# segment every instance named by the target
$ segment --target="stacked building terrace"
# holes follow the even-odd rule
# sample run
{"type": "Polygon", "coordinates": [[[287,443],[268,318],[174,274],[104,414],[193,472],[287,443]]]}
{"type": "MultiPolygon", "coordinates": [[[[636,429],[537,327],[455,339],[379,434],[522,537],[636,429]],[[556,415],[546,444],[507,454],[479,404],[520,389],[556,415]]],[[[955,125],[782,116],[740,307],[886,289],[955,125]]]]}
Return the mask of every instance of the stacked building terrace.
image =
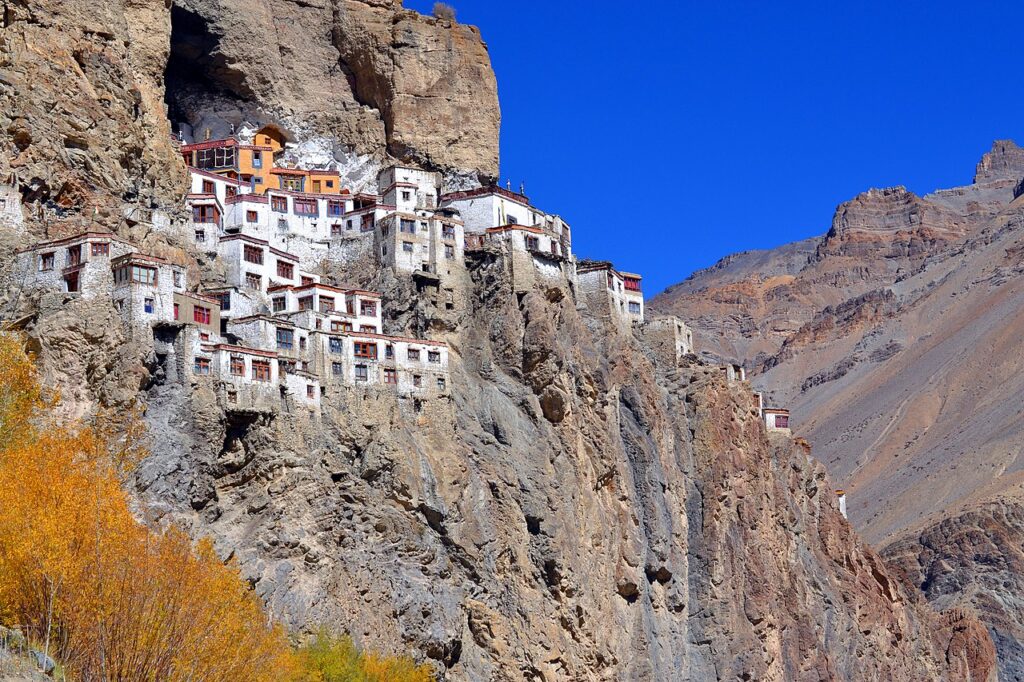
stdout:
{"type": "Polygon", "coordinates": [[[152,339],[154,351],[168,363],[178,381],[211,382],[229,410],[267,410],[283,403],[319,412],[324,398],[336,390],[384,390],[403,397],[446,398],[450,392],[449,347],[441,340],[385,334],[383,319],[389,302],[379,293],[323,281],[324,264],[368,263],[415,282],[414,291],[467,287],[467,262],[499,252],[507,260],[517,292],[540,285],[565,287],[588,315],[642,335],[660,363],[674,365],[693,350],[692,334],[683,322],[673,317],[646,318],[640,275],[621,271],[608,261],[576,260],[570,226],[563,218],[536,208],[524,193],[493,185],[442,193],[442,174],[398,163],[379,170],[375,184],[349,190],[336,167],[302,168],[285,160],[286,140],[275,128],[266,128],[245,139],[234,137],[179,145],[190,175],[185,205],[190,218],[182,235],[180,223],[164,226],[185,237],[224,274],[218,283],[187,282],[185,264],[167,262],[110,233],[88,232],[36,245],[18,255],[25,286],[92,298],[109,297],[133,338],[152,339]]]}

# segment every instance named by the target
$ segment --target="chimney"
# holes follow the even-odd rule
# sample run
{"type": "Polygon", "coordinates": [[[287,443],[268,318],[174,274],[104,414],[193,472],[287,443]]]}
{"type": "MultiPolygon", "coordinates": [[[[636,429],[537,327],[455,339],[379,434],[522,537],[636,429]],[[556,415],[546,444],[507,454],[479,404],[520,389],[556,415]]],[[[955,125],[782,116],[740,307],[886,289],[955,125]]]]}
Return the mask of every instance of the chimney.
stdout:
{"type": "Polygon", "coordinates": [[[840,489],[835,491],[837,496],[838,502],[839,512],[843,515],[844,519],[847,519],[846,496],[845,490],[840,489]]]}

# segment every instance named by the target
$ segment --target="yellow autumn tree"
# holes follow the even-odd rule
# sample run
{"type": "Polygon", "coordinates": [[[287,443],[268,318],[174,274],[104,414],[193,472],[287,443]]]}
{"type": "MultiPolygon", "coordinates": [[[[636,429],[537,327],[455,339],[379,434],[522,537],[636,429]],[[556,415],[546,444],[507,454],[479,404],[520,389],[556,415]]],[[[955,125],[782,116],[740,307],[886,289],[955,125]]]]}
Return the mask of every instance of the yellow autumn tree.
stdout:
{"type": "Polygon", "coordinates": [[[298,673],[282,628],[269,624],[259,602],[232,565],[222,564],[207,541],[195,547],[183,533],[172,529],[156,535],[133,519],[121,482],[141,451],[131,428],[117,437],[98,419],[95,424],[56,425],[19,337],[5,333],[0,335],[0,620],[22,626],[38,647],[62,661],[75,678],[95,680],[288,680],[298,673]]]}

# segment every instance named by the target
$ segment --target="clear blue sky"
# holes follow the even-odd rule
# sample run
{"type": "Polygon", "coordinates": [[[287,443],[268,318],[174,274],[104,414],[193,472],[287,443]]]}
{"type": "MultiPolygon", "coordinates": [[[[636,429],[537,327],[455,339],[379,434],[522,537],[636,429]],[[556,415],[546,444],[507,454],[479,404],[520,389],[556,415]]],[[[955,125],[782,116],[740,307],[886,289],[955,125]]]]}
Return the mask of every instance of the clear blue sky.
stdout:
{"type": "MultiPolygon", "coordinates": [[[[535,206],[562,215],[572,225],[577,255],[613,260],[621,269],[643,273],[648,297],[732,252],[773,246],[826,232],[837,204],[870,187],[902,184],[919,193],[970,182],[976,162],[996,138],[1010,137],[1022,144],[1021,29],[1024,24],[1024,3],[994,2],[662,2],[450,0],[461,22],[480,26],[497,76],[502,109],[501,174],[517,187],[522,179],[535,206]]],[[[429,14],[433,1],[405,0],[406,6],[429,14]]]]}

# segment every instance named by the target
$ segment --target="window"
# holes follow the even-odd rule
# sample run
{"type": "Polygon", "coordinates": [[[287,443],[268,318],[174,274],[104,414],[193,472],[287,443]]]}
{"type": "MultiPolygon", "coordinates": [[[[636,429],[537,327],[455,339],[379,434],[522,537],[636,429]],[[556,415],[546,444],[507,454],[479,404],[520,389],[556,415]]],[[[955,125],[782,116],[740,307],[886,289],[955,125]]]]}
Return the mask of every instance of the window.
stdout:
{"type": "Polygon", "coordinates": [[[218,300],[221,311],[231,311],[231,292],[219,292],[211,295],[218,300]]]}
{"type": "Polygon", "coordinates": [[[357,364],[355,367],[355,380],[358,382],[368,382],[368,369],[367,365],[361,364],[357,364]]]}
{"type": "Polygon", "coordinates": [[[45,253],[40,256],[40,271],[46,271],[54,269],[55,259],[55,254],[52,252],[48,253],[45,253]]]}
{"type": "Polygon", "coordinates": [[[334,298],[321,295],[319,303],[320,303],[319,310],[323,313],[329,313],[335,311],[335,302],[334,298]]]}
{"type": "Polygon", "coordinates": [[[173,281],[174,288],[178,288],[182,287],[182,273],[176,269],[172,271],[173,281]]]}
{"type": "Polygon", "coordinates": [[[251,210],[246,210],[246,222],[250,223],[254,223],[258,222],[258,215],[257,211],[251,210]]]}
{"type": "Polygon", "coordinates": [[[279,232],[287,232],[289,229],[289,225],[287,219],[283,218],[279,218],[277,225],[279,232]]]}
{"type": "Polygon", "coordinates": [[[446,380],[442,377],[438,377],[436,381],[437,386],[438,390],[444,391],[446,388],[446,380]]]}
{"type": "Polygon", "coordinates": [[[375,316],[377,308],[375,301],[362,300],[360,303],[360,315],[365,316],[375,316]]]}
{"type": "Polygon", "coordinates": [[[346,222],[346,229],[350,232],[353,228],[353,223],[352,219],[348,219],[346,222]]]}
{"type": "Polygon", "coordinates": [[[72,266],[80,264],[82,260],[82,248],[81,244],[67,249],[66,260],[66,266],[72,266]]]}
{"type": "Polygon", "coordinates": [[[360,325],[359,331],[369,333],[377,333],[377,327],[370,325],[360,325]]]}
{"type": "Polygon", "coordinates": [[[530,236],[525,236],[525,243],[527,249],[535,250],[539,250],[539,238],[530,236]]]}
{"type": "Polygon", "coordinates": [[[335,320],[331,322],[331,332],[348,331],[352,331],[352,323],[343,321],[337,321],[335,320]]]}
{"type": "Polygon", "coordinates": [[[421,265],[421,270],[428,273],[431,271],[431,267],[429,262],[422,262],[421,265]]]}
{"type": "Polygon", "coordinates": [[[129,282],[151,285],[155,285],[156,281],[156,269],[149,267],[133,265],[120,267],[115,274],[116,282],[119,283],[129,282]]]}
{"type": "Polygon", "coordinates": [[[319,214],[317,202],[316,200],[294,198],[293,203],[294,212],[296,215],[311,216],[318,216],[319,214]]]}
{"type": "Polygon", "coordinates": [[[344,202],[340,200],[335,200],[328,200],[327,207],[327,216],[342,216],[344,212],[344,202]]]}
{"type": "Polygon", "coordinates": [[[243,257],[245,261],[256,264],[263,264],[263,249],[259,247],[246,244],[243,247],[243,257]]]}
{"type": "Polygon", "coordinates": [[[202,180],[202,194],[213,194],[215,190],[214,187],[214,183],[210,180],[202,180]]]}
{"type": "Polygon", "coordinates": [[[196,154],[196,159],[195,163],[196,167],[204,169],[234,167],[235,163],[235,150],[234,146],[227,146],[215,148],[199,150],[196,154]]]}
{"type": "Polygon", "coordinates": [[[201,332],[199,335],[200,340],[203,341],[209,341],[210,339],[210,334],[206,332],[201,332]]]}
{"type": "Polygon", "coordinates": [[[254,381],[269,382],[271,379],[271,371],[270,362],[266,360],[257,360],[253,359],[251,364],[252,366],[252,377],[254,381]]]}
{"type": "Polygon", "coordinates": [[[204,230],[195,230],[195,242],[202,243],[206,241],[205,232],[204,230]]]}
{"type": "Polygon", "coordinates": [[[400,219],[400,232],[411,233],[409,234],[415,233],[415,222],[412,220],[404,219],[400,219]]]}
{"type": "Polygon", "coordinates": [[[394,348],[391,344],[385,346],[385,358],[389,360],[394,359],[394,348]]]}
{"type": "Polygon", "coordinates": [[[641,291],[640,280],[635,278],[630,277],[626,277],[624,280],[625,289],[632,291],[641,291]]]}
{"type": "Polygon", "coordinates": [[[272,300],[273,312],[283,312],[286,307],[286,298],[282,296],[283,297],[277,297],[272,300]]]}
{"type": "Polygon", "coordinates": [[[413,253],[413,243],[411,242],[403,241],[402,246],[404,252],[409,253],[413,253]]]}
{"type": "Polygon", "coordinates": [[[278,349],[291,350],[294,346],[294,334],[292,329],[280,328],[276,328],[276,341],[278,349]]]}
{"type": "Polygon", "coordinates": [[[262,160],[262,152],[254,150],[252,152],[252,168],[262,168],[263,165],[262,160]]]}
{"type": "Polygon", "coordinates": [[[282,196],[278,196],[274,195],[276,196],[271,196],[271,207],[273,211],[278,212],[288,212],[287,198],[282,196]]]}
{"type": "Polygon", "coordinates": [[[109,243],[103,242],[97,242],[91,244],[91,256],[105,256],[109,255],[109,243]]]}
{"type": "Polygon", "coordinates": [[[217,214],[216,207],[212,205],[199,205],[197,206],[193,206],[193,222],[196,223],[209,224],[217,222],[217,214]]]}
{"type": "Polygon", "coordinates": [[[236,404],[238,399],[237,396],[237,391],[229,390],[227,393],[227,397],[228,403],[232,404],[236,404]]]}
{"type": "Polygon", "coordinates": [[[789,428],[788,419],[789,421],[789,415],[775,415],[775,428],[789,428]]]}
{"type": "Polygon", "coordinates": [[[155,304],[153,298],[148,298],[144,298],[144,312],[151,315],[154,311],[155,304]]]}
{"type": "Polygon", "coordinates": [[[455,239],[455,229],[453,225],[443,224],[442,227],[442,237],[445,239],[455,239]]]}
{"type": "Polygon", "coordinates": [[[211,367],[210,358],[195,357],[194,362],[194,373],[197,375],[209,375],[211,367]]]}
{"type": "Polygon", "coordinates": [[[354,342],[354,356],[359,358],[376,359],[377,357],[377,344],[365,342],[354,342]]]}
{"type": "Polygon", "coordinates": [[[334,337],[329,339],[329,349],[331,353],[338,354],[342,354],[342,339],[334,337]]]}
{"type": "Polygon", "coordinates": [[[397,384],[397,371],[394,369],[386,368],[384,371],[384,384],[397,384]]]}
{"type": "Polygon", "coordinates": [[[280,181],[280,187],[285,190],[299,192],[303,191],[303,177],[285,176],[281,176],[280,181]]]}
{"type": "Polygon", "coordinates": [[[507,215],[507,221],[509,225],[513,225],[518,224],[518,219],[514,216],[509,215],[508,217],[507,215]]]}
{"type": "Polygon", "coordinates": [[[453,259],[455,254],[454,247],[451,245],[446,244],[444,247],[444,254],[447,259],[453,259]]]}
{"type": "Polygon", "coordinates": [[[635,314],[639,315],[641,312],[641,307],[640,303],[636,302],[629,302],[628,306],[628,310],[630,314],[635,314]]]}
{"type": "Polygon", "coordinates": [[[238,191],[237,187],[229,185],[225,187],[225,194],[226,198],[233,197],[237,195],[238,191]]]}
{"type": "Polygon", "coordinates": [[[290,280],[294,278],[294,265],[285,261],[278,259],[277,262],[277,276],[290,280]]]}
{"type": "Polygon", "coordinates": [[[313,296],[308,296],[298,299],[298,306],[299,310],[313,310],[313,296]]]}
{"type": "Polygon", "coordinates": [[[427,222],[420,222],[420,231],[425,232],[428,230],[428,226],[427,222]]]}
{"type": "Polygon", "coordinates": [[[416,387],[421,387],[422,385],[422,377],[419,375],[414,375],[413,378],[413,386],[416,387]]]}
{"type": "Polygon", "coordinates": [[[326,187],[331,188],[335,187],[334,186],[334,181],[332,180],[327,180],[325,184],[326,184],[326,187]]]}
{"type": "Polygon", "coordinates": [[[330,234],[333,236],[337,236],[342,234],[342,227],[340,223],[333,223],[330,227],[330,234]]]}
{"type": "Polygon", "coordinates": [[[175,320],[179,320],[179,304],[174,302],[173,307],[173,319],[175,320]]]}
{"type": "Polygon", "coordinates": [[[428,361],[431,363],[440,363],[441,359],[441,353],[438,351],[428,351],[428,361]]]}
{"type": "Polygon", "coordinates": [[[234,376],[245,376],[245,361],[243,357],[238,355],[232,355],[230,358],[230,374],[234,376]]]}
{"type": "Polygon", "coordinates": [[[247,286],[254,289],[261,289],[262,285],[262,278],[259,274],[251,273],[245,273],[245,281],[247,286]]]}
{"type": "Polygon", "coordinates": [[[401,192],[402,200],[405,201],[410,201],[411,199],[411,192],[409,191],[403,191],[401,192]]]}
{"type": "Polygon", "coordinates": [[[210,308],[199,306],[194,306],[193,313],[194,311],[194,320],[196,323],[209,325],[211,322],[211,313],[210,308]]]}
{"type": "Polygon", "coordinates": [[[322,192],[321,181],[319,180],[312,180],[312,192],[318,194],[322,192]]]}
{"type": "Polygon", "coordinates": [[[301,286],[305,286],[309,285],[314,284],[313,278],[309,276],[303,275],[301,278],[301,286]]]}
{"type": "Polygon", "coordinates": [[[305,336],[299,338],[299,344],[300,350],[306,350],[307,346],[307,337],[303,337],[305,336]]]}
{"type": "Polygon", "coordinates": [[[64,279],[66,287],[66,292],[73,293],[79,292],[79,272],[75,271],[66,275],[64,279]]]}
{"type": "Polygon", "coordinates": [[[332,374],[335,376],[342,376],[344,373],[343,364],[339,362],[332,362],[332,374]]]}
{"type": "Polygon", "coordinates": [[[307,399],[311,399],[311,400],[315,398],[315,387],[311,384],[307,384],[306,393],[307,399]]]}
{"type": "Polygon", "coordinates": [[[407,359],[411,361],[420,361],[420,349],[409,348],[407,352],[407,359]]]}

